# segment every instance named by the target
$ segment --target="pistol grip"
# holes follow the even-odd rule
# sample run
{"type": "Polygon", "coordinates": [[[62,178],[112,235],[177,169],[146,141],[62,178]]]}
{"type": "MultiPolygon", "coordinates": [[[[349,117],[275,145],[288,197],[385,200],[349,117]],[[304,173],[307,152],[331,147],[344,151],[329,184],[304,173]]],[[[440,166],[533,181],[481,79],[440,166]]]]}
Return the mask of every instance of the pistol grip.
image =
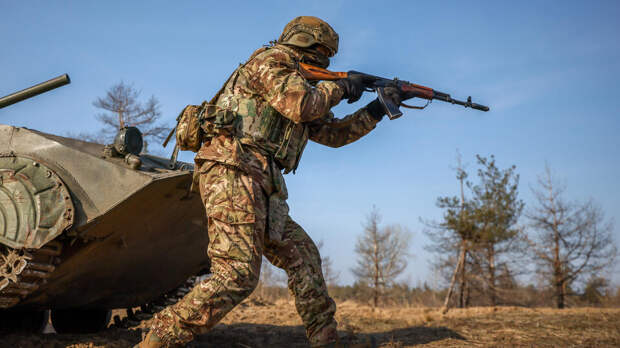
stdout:
{"type": "Polygon", "coordinates": [[[393,120],[403,115],[399,108],[399,105],[396,104],[395,101],[386,94],[385,94],[383,86],[376,89],[377,91],[378,98],[381,103],[385,109],[386,113],[390,120],[393,120]]]}

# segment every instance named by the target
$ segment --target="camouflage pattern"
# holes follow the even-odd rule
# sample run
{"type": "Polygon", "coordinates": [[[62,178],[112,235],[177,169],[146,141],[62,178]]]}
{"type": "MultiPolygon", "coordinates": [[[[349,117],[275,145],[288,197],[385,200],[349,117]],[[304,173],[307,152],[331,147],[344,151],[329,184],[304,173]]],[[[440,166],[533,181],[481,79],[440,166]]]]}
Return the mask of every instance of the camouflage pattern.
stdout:
{"type": "Polygon", "coordinates": [[[306,48],[318,43],[328,48],[331,52],[331,57],[337,53],[339,44],[339,36],[330,25],[317,17],[309,16],[298,16],[286,25],[278,41],[279,43],[288,44],[299,47],[306,48]]]}
{"type": "Polygon", "coordinates": [[[257,284],[263,255],[276,266],[286,270],[289,286],[312,347],[337,341],[334,301],[328,295],[321,269],[321,260],[317,248],[305,231],[289,217],[287,201],[288,195],[282,172],[295,170],[308,139],[335,148],[353,142],[374,129],[378,121],[364,108],[342,119],[337,119],[329,110],[341,100],[343,92],[334,82],[322,82],[315,86],[307,82],[297,70],[297,63],[303,59],[303,53],[283,44],[257,50],[249,60],[235,71],[217,99],[216,127],[220,132],[206,138],[196,157],[196,163],[200,166],[199,185],[208,218],[208,231],[210,242],[207,252],[212,264],[212,276],[199,284],[181,301],[156,315],[152,330],[166,345],[185,344],[195,335],[205,333],[254,290],[257,284]]]}
{"type": "MultiPolygon", "coordinates": [[[[327,146],[338,147],[356,140],[374,129],[377,122],[364,108],[342,120],[337,119],[328,111],[341,100],[343,92],[338,85],[330,81],[321,82],[315,87],[306,80],[297,69],[297,63],[302,60],[303,53],[283,45],[277,45],[268,49],[262,49],[235,72],[217,101],[217,108],[235,113],[230,120],[233,135],[243,144],[258,148],[263,154],[274,159],[287,173],[296,169],[308,139],[316,141],[327,146]]],[[[207,141],[196,156],[197,160],[212,160],[232,164],[231,161],[239,163],[239,159],[227,158],[237,150],[230,151],[211,148],[211,142],[207,141]]]]}
{"type": "MultiPolygon", "coordinates": [[[[286,271],[289,278],[288,286],[296,301],[296,307],[304,323],[311,343],[320,344],[336,340],[336,323],[333,318],[336,308],[334,301],[328,296],[326,286],[321,273],[321,261],[317,248],[304,230],[287,215],[284,220],[282,237],[273,241],[266,232],[268,210],[272,208],[267,201],[277,188],[269,174],[280,171],[274,165],[268,167],[262,177],[255,178],[237,168],[220,163],[208,161],[202,165],[200,179],[201,195],[208,214],[208,230],[210,242],[207,252],[212,264],[212,276],[199,284],[181,301],[157,314],[153,323],[152,331],[168,346],[187,344],[195,335],[204,333],[214,326],[226,314],[253,291],[258,283],[262,256],[265,255],[270,262],[286,271]]],[[[259,160],[252,163],[258,171],[263,167],[259,160]]]]}
{"type": "Polygon", "coordinates": [[[204,104],[200,106],[196,105],[188,105],[182,110],[177,118],[177,125],[175,129],[176,137],[176,142],[178,145],[180,150],[197,152],[201,146],[202,140],[202,131],[199,116],[199,114],[204,104]]]}

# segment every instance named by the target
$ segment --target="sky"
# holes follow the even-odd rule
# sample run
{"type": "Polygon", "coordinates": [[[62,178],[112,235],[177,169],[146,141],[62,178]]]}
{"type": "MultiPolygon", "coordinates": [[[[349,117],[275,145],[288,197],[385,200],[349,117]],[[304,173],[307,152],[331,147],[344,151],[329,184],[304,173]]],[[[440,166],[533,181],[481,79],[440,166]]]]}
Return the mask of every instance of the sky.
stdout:
{"type": "MultiPolygon", "coordinates": [[[[435,206],[437,197],[459,194],[454,169],[458,150],[468,170],[475,171],[475,155],[495,155],[499,168],[515,165],[520,178],[520,195],[529,209],[534,203],[531,189],[547,163],[566,188],[566,199],[582,202],[592,198],[615,224],[613,232],[617,245],[620,238],[620,186],[616,177],[620,170],[620,97],[620,1],[449,1],[433,2],[411,1],[130,1],[0,1],[0,33],[4,33],[0,47],[0,97],[68,72],[72,84],[0,110],[0,123],[26,127],[59,135],[99,130],[92,101],[121,80],[139,89],[145,99],[153,95],[161,102],[162,119],[172,126],[177,113],[187,104],[197,104],[212,97],[235,67],[261,46],[278,37],[286,23],[298,15],[314,15],[326,20],[340,34],[340,48],[329,69],[337,71],[356,70],[390,78],[395,77],[428,86],[462,100],[471,94],[473,101],[491,106],[487,113],[435,101],[424,111],[405,109],[401,119],[382,121],[372,133],[352,144],[335,150],[310,142],[296,174],[286,175],[292,217],[301,224],[315,241],[324,240],[323,252],[331,258],[343,284],[353,283],[354,247],[366,216],[375,205],[382,214],[384,224],[401,224],[413,233],[408,267],[401,279],[415,285],[425,281],[434,286],[438,280],[429,263],[434,257],[424,249],[429,243],[420,219],[439,220],[442,211],[435,206]]],[[[368,92],[358,103],[337,105],[333,111],[341,117],[372,101],[375,95],[368,92]]],[[[609,275],[620,285],[620,267],[609,275]]],[[[179,157],[191,163],[194,154],[186,152],[179,157]]]]}

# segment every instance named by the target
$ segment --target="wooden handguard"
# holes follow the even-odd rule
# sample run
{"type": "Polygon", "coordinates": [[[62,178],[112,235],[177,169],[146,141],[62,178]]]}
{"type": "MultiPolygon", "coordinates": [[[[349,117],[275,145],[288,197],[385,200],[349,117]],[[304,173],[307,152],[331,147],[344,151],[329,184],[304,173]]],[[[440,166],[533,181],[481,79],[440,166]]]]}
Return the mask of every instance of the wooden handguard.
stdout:
{"type": "Polygon", "coordinates": [[[399,85],[399,86],[402,91],[406,93],[413,93],[416,97],[431,100],[435,97],[435,92],[432,88],[412,83],[403,83],[399,85]]]}

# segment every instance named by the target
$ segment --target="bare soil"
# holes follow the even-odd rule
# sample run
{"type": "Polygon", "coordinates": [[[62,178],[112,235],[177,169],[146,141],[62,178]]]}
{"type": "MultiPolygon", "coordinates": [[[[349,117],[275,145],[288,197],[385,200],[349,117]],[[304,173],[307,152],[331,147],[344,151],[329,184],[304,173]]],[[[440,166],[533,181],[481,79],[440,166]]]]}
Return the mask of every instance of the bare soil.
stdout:
{"type": "MultiPolygon", "coordinates": [[[[620,347],[620,309],[583,308],[559,310],[543,308],[485,307],[462,309],[454,309],[443,316],[437,308],[380,308],[375,310],[365,305],[346,301],[338,304],[337,318],[343,341],[352,342],[371,334],[381,347],[620,347]]],[[[243,303],[227,316],[224,321],[207,334],[198,337],[191,347],[284,347],[289,348],[308,347],[301,322],[291,301],[281,300],[274,303],[263,303],[254,299],[243,303]]],[[[0,347],[131,347],[140,340],[141,333],[139,329],[135,330],[109,329],[94,335],[76,335],[3,333],[0,337],[0,347]]],[[[149,323],[144,321],[140,326],[147,327],[149,323]]]]}

